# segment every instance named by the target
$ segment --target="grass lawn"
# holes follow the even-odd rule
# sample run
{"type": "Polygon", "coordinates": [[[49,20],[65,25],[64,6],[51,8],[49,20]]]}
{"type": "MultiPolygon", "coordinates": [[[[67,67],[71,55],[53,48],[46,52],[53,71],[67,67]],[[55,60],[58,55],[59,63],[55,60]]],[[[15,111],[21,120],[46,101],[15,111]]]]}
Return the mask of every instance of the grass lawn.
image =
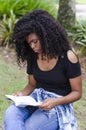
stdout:
{"type": "MultiPolygon", "coordinates": [[[[10,103],[10,100],[9,102],[6,100],[4,95],[7,94],[11,94],[16,91],[21,89],[26,85],[27,81],[27,75],[26,75],[24,70],[19,70],[19,68],[15,65],[12,64],[14,63],[7,63],[5,59],[4,61],[2,54],[0,54],[0,124],[3,124],[4,112],[10,103]]],[[[80,128],[80,130],[86,130],[86,83],[84,80],[83,83],[83,95],[82,99],[74,103],[74,108],[76,115],[78,119],[78,123],[80,128]]]]}
{"type": "Polygon", "coordinates": [[[21,89],[26,85],[27,81],[27,77],[24,71],[20,70],[15,66],[14,66],[11,64],[7,63],[4,61],[3,60],[0,54],[0,124],[4,124],[3,123],[4,112],[7,107],[10,103],[10,101],[8,102],[5,97],[5,94],[11,94],[20,89],[21,89]]]}
{"type": "Polygon", "coordinates": [[[86,79],[85,82],[83,80],[83,93],[82,98],[78,101],[74,103],[74,108],[78,121],[78,123],[80,130],[86,130],[86,79]]]}

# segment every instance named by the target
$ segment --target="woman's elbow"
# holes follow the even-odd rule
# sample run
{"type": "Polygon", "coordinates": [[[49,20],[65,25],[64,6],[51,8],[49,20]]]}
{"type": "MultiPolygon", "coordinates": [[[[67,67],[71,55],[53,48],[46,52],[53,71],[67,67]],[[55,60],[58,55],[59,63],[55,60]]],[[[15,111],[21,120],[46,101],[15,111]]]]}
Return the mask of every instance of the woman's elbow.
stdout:
{"type": "Polygon", "coordinates": [[[80,100],[82,97],[82,91],[78,91],[77,98],[77,100],[80,100]]]}

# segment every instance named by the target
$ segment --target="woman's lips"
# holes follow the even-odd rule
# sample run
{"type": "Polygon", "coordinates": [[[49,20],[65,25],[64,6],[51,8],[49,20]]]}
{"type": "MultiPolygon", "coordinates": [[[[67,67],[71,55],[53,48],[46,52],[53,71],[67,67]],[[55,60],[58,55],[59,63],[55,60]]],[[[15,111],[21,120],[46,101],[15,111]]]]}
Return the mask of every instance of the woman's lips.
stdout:
{"type": "Polygon", "coordinates": [[[40,53],[41,51],[42,50],[34,49],[32,50],[35,52],[40,53]]]}
{"type": "Polygon", "coordinates": [[[38,52],[38,50],[33,49],[34,52],[38,52]]]}

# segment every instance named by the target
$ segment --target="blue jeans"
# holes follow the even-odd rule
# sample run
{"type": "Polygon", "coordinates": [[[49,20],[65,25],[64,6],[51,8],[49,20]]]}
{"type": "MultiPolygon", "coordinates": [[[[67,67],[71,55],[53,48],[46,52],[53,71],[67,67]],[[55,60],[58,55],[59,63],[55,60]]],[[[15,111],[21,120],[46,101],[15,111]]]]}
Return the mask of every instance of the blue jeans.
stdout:
{"type": "Polygon", "coordinates": [[[5,130],[57,130],[59,125],[58,124],[57,117],[55,113],[51,113],[50,116],[47,116],[46,112],[45,112],[42,110],[38,108],[32,107],[25,108],[21,107],[16,107],[15,105],[11,105],[10,108],[9,106],[5,113],[5,130]]]}

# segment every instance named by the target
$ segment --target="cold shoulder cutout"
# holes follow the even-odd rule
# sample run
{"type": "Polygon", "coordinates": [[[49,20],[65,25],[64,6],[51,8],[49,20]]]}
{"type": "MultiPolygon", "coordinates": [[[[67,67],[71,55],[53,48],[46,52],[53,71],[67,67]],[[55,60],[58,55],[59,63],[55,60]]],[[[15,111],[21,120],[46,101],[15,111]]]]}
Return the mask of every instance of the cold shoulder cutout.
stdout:
{"type": "Polygon", "coordinates": [[[69,78],[74,78],[81,75],[81,69],[80,65],[79,60],[76,54],[73,54],[75,53],[71,50],[67,51],[67,53],[65,55],[65,66],[68,79],[69,78]]]}
{"type": "Polygon", "coordinates": [[[67,56],[70,62],[75,63],[79,62],[78,61],[78,57],[76,55],[73,51],[70,50],[67,52],[67,56]]]}

